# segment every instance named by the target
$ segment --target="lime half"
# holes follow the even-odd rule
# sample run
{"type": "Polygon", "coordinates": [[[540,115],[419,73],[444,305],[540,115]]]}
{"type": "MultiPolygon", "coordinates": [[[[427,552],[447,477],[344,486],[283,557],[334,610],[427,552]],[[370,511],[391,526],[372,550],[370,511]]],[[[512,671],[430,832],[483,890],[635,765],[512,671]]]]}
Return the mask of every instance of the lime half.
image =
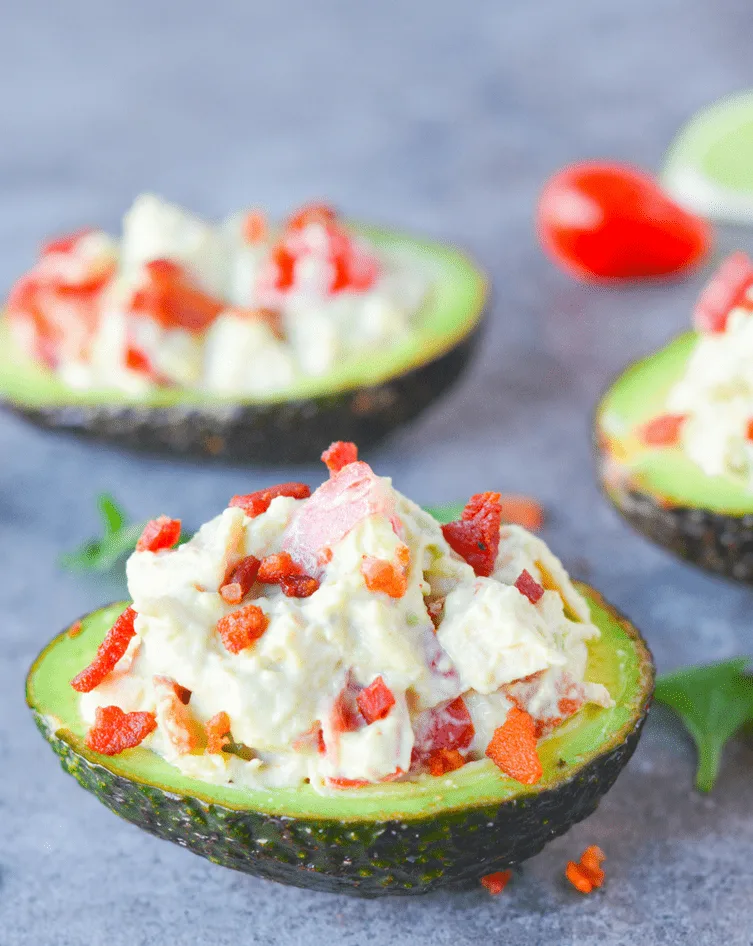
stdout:
{"type": "Polygon", "coordinates": [[[753,224],[753,91],[746,91],[723,99],[695,115],[676,137],[669,150],[662,175],[665,188],[682,206],[701,215],[732,223],[753,224]]]}

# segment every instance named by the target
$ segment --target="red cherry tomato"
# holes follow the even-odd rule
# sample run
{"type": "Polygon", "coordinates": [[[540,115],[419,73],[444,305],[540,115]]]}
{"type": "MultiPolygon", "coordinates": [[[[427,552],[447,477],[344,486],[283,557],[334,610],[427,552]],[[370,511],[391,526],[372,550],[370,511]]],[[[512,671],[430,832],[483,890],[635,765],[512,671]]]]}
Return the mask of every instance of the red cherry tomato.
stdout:
{"type": "Polygon", "coordinates": [[[671,200],[651,176],[631,166],[604,162],[586,162],[568,166],[547,181],[540,196],[537,214],[537,231],[542,246],[555,263],[576,278],[586,281],[633,279],[670,275],[691,268],[708,254],[712,241],[712,228],[706,221],[688,212],[671,200]]]}

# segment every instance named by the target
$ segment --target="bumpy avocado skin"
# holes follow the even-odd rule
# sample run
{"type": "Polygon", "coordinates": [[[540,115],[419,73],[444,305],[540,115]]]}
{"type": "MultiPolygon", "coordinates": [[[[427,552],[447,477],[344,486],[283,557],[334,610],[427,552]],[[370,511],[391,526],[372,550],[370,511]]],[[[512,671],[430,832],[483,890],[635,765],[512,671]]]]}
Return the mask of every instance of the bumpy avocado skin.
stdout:
{"type": "Polygon", "coordinates": [[[622,742],[592,760],[571,777],[563,770],[563,781],[552,789],[487,806],[463,809],[424,819],[346,822],[279,816],[209,804],[133,782],[79,756],[61,734],[56,734],[38,713],[34,713],[37,726],[59,756],[63,768],[112,811],[156,836],[179,844],[217,864],[279,882],[315,890],[373,898],[388,895],[417,895],[445,888],[463,889],[477,885],[482,875],[515,865],[538,853],[546,844],[592,813],[631,756],[637,744],[648,708],[647,703],[622,742]]]}
{"type": "Polygon", "coordinates": [[[102,403],[61,406],[28,406],[5,399],[4,406],[39,426],[102,440],[130,449],[189,457],[212,458],[230,462],[275,463],[297,463],[318,460],[323,445],[336,440],[352,440],[364,449],[374,445],[399,428],[414,419],[457,381],[472,358],[482,336],[483,317],[464,338],[441,356],[373,386],[350,389],[325,396],[279,402],[244,404],[191,404],[160,407],[102,403]]]}

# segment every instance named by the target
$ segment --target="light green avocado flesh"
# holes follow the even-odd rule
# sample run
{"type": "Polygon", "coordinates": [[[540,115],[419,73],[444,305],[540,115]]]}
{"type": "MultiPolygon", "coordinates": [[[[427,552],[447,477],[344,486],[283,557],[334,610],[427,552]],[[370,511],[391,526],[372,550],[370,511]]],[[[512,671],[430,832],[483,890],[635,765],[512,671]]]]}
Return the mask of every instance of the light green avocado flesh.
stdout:
{"type": "Polygon", "coordinates": [[[382,251],[394,255],[426,276],[430,284],[427,300],[417,317],[414,329],[393,347],[372,350],[340,361],[333,371],[321,377],[301,379],[283,390],[243,397],[223,396],[175,388],[159,389],[144,398],[111,389],[73,390],[44,366],[25,357],[12,344],[7,325],[0,318],[0,396],[21,407],[47,407],[90,404],[134,404],[158,407],[192,403],[245,404],[276,402],[326,395],[363,386],[372,386],[440,357],[469,335],[482,317],[487,295],[487,279],[474,263],[460,251],[436,242],[425,241],[377,228],[359,226],[354,228],[382,251]]]}
{"type": "Polygon", "coordinates": [[[32,708],[50,721],[58,737],[69,743],[76,753],[132,781],[233,809],[344,821],[409,819],[499,802],[553,788],[597,756],[623,743],[643,714],[651,685],[651,658],[640,639],[589,586],[578,585],[590,604],[593,622],[602,630],[600,640],[590,643],[586,680],[605,684],[616,705],[607,709],[589,704],[539,744],[544,774],[538,785],[528,788],[505,776],[488,760],[470,763],[450,775],[437,778],[425,775],[412,782],[396,782],[343,791],[333,796],[320,796],[308,785],[271,791],[211,785],[185,776],[149,749],[136,748],[110,758],[91,753],[83,744],[87,728],[78,711],[79,695],[70,687],[70,680],[91,661],[105,634],[125,605],[117,603],[85,617],[81,634],[72,638],[65,632],[53,640],[33,665],[27,683],[27,701],[32,708]]]}
{"type": "Polygon", "coordinates": [[[631,480],[637,489],[669,504],[707,510],[733,516],[740,516],[753,512],[753,494],[732,478],[707,476],[679,447],[637,447],[633,434],[638,426],[666,411],[666,401],[671,388],[681,377],[698,338],[697,333],[691,332],[679,336],[662,349],[629,367],[610,387],[597,409],[596,420],[598,432],[611,440],[624,445],[627,459],[620,461],[630,473],[631,480]]]}

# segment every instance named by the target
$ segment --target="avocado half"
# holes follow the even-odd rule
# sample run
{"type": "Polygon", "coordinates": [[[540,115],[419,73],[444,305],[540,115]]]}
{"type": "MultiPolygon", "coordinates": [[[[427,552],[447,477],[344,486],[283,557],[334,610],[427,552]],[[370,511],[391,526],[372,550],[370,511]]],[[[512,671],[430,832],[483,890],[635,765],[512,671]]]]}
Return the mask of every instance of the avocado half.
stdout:
{"type": "Polygon", "coordinates": [[[165,453],[264,463],[311,461],[319,457],[322,443],[348,439],[368,448],[421,413],[460,377],[479,341],[488,298],[487,276],[465,255],[455,248],[380,229],[360,226],[354,228],[380,249],[397,255],[426,274],[432,284],[415,329],[399,346],[340,361],[334,371],[320,378],[302,380],[282,393],[238,399],[178,389],[162,389],[141,400],[114,389],[76,390],[69,387],[44,366],[15,351],[7,329],[0,318],[0,403],[33,422],[44,427],[95,437],[130,448],[165,453]]]}
{"type": "Polygon", "coordinates": [[[690,332],[677,337],[664,348],[632,365],[613,382],[599,403],[594,421],[594,447],[599,480],[606,495],[630,524],[649,538],[679,556],[705,569],[744,582],[753,583],[753,494],[732,478],[708,476],[678,447],[646,447],[638,442],[634,432],[638,426],[663,412],[669,390],[681,377],[698,338],[697,333],[690,332]]]}
{"type": "Polygon", "coordinates": [[[78,696],[69,681],[90,659],[124,604],[115,604],[84,617],[82,632],[73,638],[63,631],[37,658],[27,678],[27,700],[40,730],[59,757],[63,768],[112,811],[155,835],[179,844],[219,864],[290,885],[368,897],[416,894],[475,885],[481,876],[514,865],[538,853],[544,845],[593,812],[635,750],[653,691],[654,669],[650,652],[637,631],[590,588],[580,585],[603,637],[590,645],[588,679],[605,684],[617,705],[608,709],[588,705],[540,744],[544,775],[539,785],[525,786],[505,776],[488,760],[469,763],[460,770],[438,778],[424,774],[416,782],[388,783],[321,796],[308,786],[267,790],[214,786],[185,776],[150,750],[138,747],[114,757],[99,756],[85,747],[86,726],[78,714],[78,696]]]}

